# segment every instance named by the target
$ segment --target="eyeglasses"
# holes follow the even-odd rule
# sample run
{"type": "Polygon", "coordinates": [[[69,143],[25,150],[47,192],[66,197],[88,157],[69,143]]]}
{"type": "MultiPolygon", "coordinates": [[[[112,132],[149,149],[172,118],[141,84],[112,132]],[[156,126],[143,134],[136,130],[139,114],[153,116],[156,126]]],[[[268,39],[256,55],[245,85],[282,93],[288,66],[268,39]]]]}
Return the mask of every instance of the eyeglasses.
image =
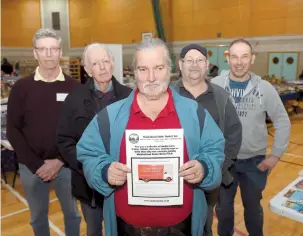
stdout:
{"type": "Polygon", "coordinates": [[[54,47],[50,48],[42,47],[39,48],[37,47],[34,48],[40,53],[45,53],[49,51],[52,53],[57,53],[59,52],[61,48],[59,47],[54,47]]]}
{"type": "Polygon", "coordinates": [[[185,64],[192,65],[194,62],[198,65],[202,65],[206,63],[208,61],[205,59],[200,58],[198,59],[193,60],[195,59],[186,59],[182,60],[185,64]]]}

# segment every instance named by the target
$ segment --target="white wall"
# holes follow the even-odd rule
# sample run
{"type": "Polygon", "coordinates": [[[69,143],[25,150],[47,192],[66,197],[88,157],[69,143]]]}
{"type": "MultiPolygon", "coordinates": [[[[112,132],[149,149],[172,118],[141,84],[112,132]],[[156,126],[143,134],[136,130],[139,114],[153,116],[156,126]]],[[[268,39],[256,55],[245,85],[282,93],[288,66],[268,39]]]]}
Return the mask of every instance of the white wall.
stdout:
{"type": "Polygon", "coordinates": [[[60,16],[60,25],[61,29],[60,30],[56,30],[56,32],[62,39],[62,47],[63,53],[65,53],[69,51],[70,46],[69,23],[68,4],[68,0],[40,0],[41,12],[41,18],[42,28],[52,28],[52,12],[59,12],[60,16]]]}

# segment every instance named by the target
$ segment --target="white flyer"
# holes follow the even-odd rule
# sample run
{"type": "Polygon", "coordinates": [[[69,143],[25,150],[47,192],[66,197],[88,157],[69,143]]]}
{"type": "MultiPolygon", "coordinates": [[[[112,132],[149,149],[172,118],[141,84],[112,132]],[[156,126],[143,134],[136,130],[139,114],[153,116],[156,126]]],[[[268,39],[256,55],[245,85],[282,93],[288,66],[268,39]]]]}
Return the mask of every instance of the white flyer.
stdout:
{"type": "Polygon", "coordinates": [[[128,204],[133,205],[159,206],[182,205],[183,203],[183,178],[179,176],[179,169],[183,164],[184,156],[184,134],[183,129],[158,129],[156,130],[126,130],[126,157],[127,165],[132,171],[127,175],[128,197],[128,204]]]}

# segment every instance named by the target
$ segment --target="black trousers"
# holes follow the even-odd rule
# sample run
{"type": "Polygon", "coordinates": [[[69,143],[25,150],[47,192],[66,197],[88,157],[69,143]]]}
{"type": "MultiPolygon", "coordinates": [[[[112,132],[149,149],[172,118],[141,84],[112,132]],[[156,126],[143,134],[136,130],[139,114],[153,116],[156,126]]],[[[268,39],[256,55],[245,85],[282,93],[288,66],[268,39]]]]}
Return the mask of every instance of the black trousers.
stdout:
{"type": "Polygon", "coordinates": [[[191,215],[190,214],[185,220],[178,224],[173,226],[163,228],[161,227],[147,227],[139,228],[141,227],[136,227],[127,223],[119,217],[117,217],[117,222],[118,236],[191,236],[191,215]]]}

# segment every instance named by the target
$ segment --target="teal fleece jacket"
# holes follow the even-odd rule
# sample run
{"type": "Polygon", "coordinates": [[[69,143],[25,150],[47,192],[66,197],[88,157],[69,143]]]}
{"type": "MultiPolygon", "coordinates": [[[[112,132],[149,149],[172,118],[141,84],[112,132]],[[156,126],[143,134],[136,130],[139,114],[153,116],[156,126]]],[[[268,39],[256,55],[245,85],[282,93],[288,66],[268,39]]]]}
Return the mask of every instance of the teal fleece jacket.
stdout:
{"type": "MultiPolygon", "coordinates": [[[[120,144],[126,128],[130,114],[130,110],[134,97],[134,90],[128,98],[112,104],[100,112],[91,122],[86,129],[77,145],[77,159],[82,163],[85,176],[89,185],[105,196],[104,201],[104,218],[106,235],[117,236],[117,227],[114,198],[115,188],[108,184],[107,179],[102,173],[104,168],[106,168],[110,163],[119,161],[120,149],[120,144]],[[101,120],[107,120],[109,124],[110,135],[109,144],[104,143],[99,128],[106,124],[100,124],[101,120]],[[106,118],[101,116],[109,116],[106,118]]],[[[202,236],[207,214],[207,205],[204,193],[204,190],[209,191],[219,186],[221,182],[221,170],[224,159],[224,147],[225,141],[222,133],[208,112],[202,108],[204,117],[198,117],[198,104],[194,101],[181,96],[171,87],[175,107],[182,127],[184,132],[188,153],[190,160],[198,160],[205,163],[207,167],[207,176],[198,184],[194,186],[194,192],[192,214],[192,236],[202,236]],[[199,128],[201,119],[203,121],[201,134],[199,128]]]]}

